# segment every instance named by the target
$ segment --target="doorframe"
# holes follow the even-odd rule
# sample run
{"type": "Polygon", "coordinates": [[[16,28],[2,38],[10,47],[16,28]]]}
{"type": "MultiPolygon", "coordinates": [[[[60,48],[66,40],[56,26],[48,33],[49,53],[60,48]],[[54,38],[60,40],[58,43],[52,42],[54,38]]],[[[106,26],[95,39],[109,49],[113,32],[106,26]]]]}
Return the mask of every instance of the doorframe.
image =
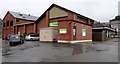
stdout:
{"type": "Polygon", "coordinates": [[[74,30],[75,28],[75,36],[73,32],[73,36],[72,34],[73,37],[73,40],[76,40],[76,30],[77,32],[76,27],[74,24],[73,29],[74,30]]]}

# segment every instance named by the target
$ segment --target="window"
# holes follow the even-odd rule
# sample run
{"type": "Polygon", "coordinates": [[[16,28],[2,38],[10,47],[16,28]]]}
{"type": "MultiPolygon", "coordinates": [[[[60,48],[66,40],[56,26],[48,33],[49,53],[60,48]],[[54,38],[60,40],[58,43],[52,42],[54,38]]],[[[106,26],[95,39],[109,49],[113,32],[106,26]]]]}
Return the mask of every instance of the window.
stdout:
{"type": "Polygon", "coordinates": [[[39,37],[39,35],[35,34],[31,35],[29,36],[31,37],[39,37]]]}
{"type": "Polygon", "coordinates": [[[7,21],[6,24],[6,26],[9,26],[9,21],[7,21]]]}
{"type": "Polygon", "coordinates": [[[11,21],[10,24],[10,26],[13,26],[13,21],[11,21]]]}
{"type": "Polygon", "coordinates": [[[75,27],[76,24],[74,22],[73,31],[73,35],[76,36],[76,25],[75,27]]]}
{"type": "Polygon", "coordinates": [[[76,35],[76,29],[73,29],[73,35],[76,35]]]}
{"type": "Polygon", "coordinates": [[[3,27],[5,27],[5,23],[3,23],[3,27]]]}
{"type": "Polygon", "coordinates": [[[19,22],[19,19],[16,19],[16,22],[19,22]]]}
{"type": "Polygon", "coordinates": [[[86,29],[82,29],[82,36],[86,36],[86,29]]]}

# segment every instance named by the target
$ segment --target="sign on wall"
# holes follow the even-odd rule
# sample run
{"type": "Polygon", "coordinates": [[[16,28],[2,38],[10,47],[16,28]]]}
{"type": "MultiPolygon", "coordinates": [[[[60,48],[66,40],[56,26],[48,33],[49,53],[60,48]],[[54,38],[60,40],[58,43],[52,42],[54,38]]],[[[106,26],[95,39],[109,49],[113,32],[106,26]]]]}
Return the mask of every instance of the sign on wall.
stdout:
{"type": "Polygon", "coordinates": [[[67,29],[63,28],[61,28],[59,32],[62,33],[67,33],[67,29]]]}
{"type": "Polygon", "coordinates": [[[51,22],[50,21],[49,26],[58,26],[58,22],[51,22]]]}
{"type": "Polygon", "coordinates": [[[86,29],[82,29],[82,36],[86,36],[86,29]]]}

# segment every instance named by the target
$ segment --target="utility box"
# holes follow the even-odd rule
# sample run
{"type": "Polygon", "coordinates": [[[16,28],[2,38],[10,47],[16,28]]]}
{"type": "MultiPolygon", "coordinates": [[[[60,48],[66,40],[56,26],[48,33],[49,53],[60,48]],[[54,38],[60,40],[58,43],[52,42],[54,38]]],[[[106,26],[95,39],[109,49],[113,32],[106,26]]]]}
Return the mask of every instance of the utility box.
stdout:
{"type": "Polygon", "coordinates": [[[40,32],[39,30],[40,34],[39,32],[40,36],[40,39],[38,39],[42,42],[51,42],[59,40],[58,39],[58,30],[56,28],[52,27],[47,27],[49,28],[40,28],[40,32]]]}

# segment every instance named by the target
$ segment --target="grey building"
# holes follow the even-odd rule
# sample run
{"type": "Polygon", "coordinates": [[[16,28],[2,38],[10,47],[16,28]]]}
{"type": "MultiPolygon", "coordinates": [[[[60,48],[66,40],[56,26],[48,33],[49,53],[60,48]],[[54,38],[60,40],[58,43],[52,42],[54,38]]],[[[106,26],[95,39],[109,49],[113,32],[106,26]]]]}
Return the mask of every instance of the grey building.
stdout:
{"type": "Polygon", "coordinates": [[[92,33],[92,40],[95,41],[104,41],[109,39],[112,38],[115,33],[115,29],[110,27],[112,26],[107,23],[106,25],[106,23],[102,23],[98,22],[99,23],[95,23],[93,26],[92,31],[93,35],[92,33]]]}

